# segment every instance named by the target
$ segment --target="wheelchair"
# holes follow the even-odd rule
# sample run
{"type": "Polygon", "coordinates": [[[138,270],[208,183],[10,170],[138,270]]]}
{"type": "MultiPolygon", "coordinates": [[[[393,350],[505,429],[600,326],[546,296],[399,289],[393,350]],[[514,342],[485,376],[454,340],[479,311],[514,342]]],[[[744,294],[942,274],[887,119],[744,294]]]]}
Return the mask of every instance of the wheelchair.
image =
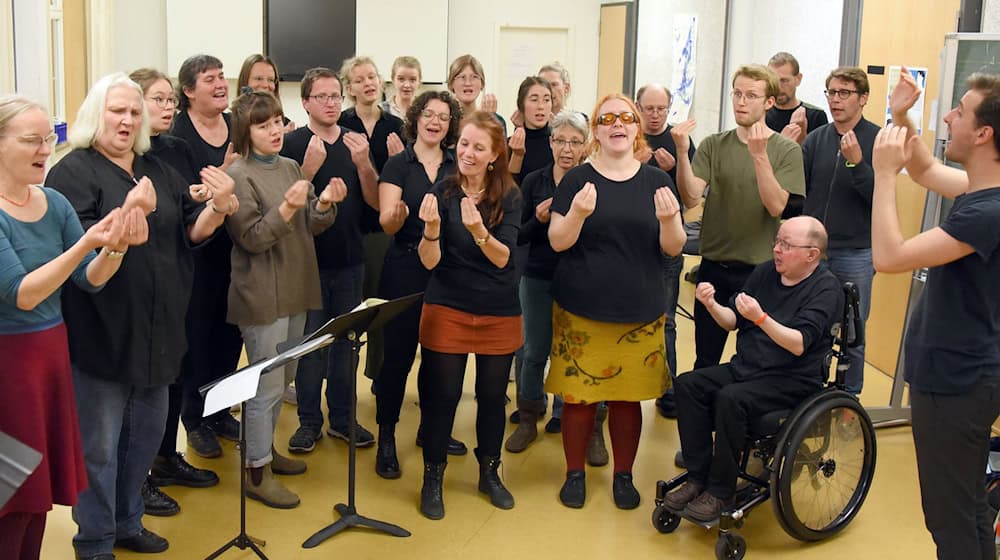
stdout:
{"type": "MultiPolygon", "coordinates": [[[[718,525],[718,537],[715,548],[716,559],[741,560],[746,552],[746,540],[736,533],[751,510],[771,498],[774,512],[781,526],[792,537],[805,542],[819,541],[836,534],[851,522],[864,502],[874,476],[876,456],[876,442],[872,422],[857,398],[844,390],[844,378],[850,363],[847,350],[863,342],[864,321],[859,312],[857,287],[850,283],[844,283],[845,306],[842,320],[833,326],[834,343],[822,366],[826,377],[835,358],[837,362],[835,380],[793,410],[774,411],[750,422],[746,444],[740,458],[737,491],[732,505],[727,507],[716,522],[689,521],[707,528],[718,525]]],[[[661,533],[673,533],[684,517],[682,512],[670,510],[664,503],[664,496],[688,480],[686,472],[668,481],[658,480],[651,524],[661,533]]]]}

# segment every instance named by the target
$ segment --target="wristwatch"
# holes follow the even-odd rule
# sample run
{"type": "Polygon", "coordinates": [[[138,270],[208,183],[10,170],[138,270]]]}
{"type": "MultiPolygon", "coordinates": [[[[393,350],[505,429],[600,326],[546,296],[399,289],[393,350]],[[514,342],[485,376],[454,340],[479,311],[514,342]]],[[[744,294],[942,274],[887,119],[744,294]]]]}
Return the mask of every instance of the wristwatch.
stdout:
{"type": "Polygon", "coordinates": [[[489,232],[488,231],[486,236],[482,238],[474,238],[475,244],[480,247],[486,244],[490,238],[491,236],[489,232]]]}

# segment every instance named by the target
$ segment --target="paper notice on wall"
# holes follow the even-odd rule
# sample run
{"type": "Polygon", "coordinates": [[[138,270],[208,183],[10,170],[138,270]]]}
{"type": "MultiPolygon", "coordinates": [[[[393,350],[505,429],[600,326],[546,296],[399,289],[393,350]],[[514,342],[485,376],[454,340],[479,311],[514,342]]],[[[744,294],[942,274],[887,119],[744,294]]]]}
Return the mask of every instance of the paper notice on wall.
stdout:
{"type": "MultiPolygon", "coordinates": [[[[924,109],[928,70],[927,68],[907,67],[909,72],[913,76],[917,86],[921,91],[919,98],[907,114],[910,120],[917,128],[916,134],[918,136],[922,135],[924,123],[924,109]]],[[[888,76],[888,86],[886,96],[886,104],[884,126],[892,124],[892,117],[889,103],[893,90],[900,80],[901,66],[890,66],[888,76]]]]}
{"type": "Polygon", "coordinates": [[[668,117],[668,122],[675,124],[687,120],[693,103],[696,67],[695,63],[697,28],[697,15],[675,15],[673,26],[673,40],[674,66],[672,74],[671,90],[673,94],[671,107],[668,117]]]}

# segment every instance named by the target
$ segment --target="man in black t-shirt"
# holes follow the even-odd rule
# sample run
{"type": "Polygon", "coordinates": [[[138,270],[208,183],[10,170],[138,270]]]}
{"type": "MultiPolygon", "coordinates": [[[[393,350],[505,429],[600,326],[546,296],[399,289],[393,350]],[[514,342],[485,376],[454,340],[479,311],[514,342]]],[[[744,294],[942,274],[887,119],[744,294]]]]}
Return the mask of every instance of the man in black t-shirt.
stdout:
{"type": "Polygon", "coordinates": [[[771,129],[801,144],[802,144],[808,133],[829,122],[824,109],[800,101],[796,94],[797,88],[801,83],[802,77],[797,59],[788,52],[778,52],[768,61],[768,67],[778,75],[780,92],[773,107],[767,112],[766,123],[771,129]]]}
{"type": "Polygon", "coordinates": [[[823,361],[832,344],[831,328],[842,312],[844,297],[840,283],[822,261],[827,241],[825,229],[816,218],[801,216],[786,221],[780,228],[774,244],[773,260],[757,265],[741,291],[725,303],[716,301],[713,285],[704,281],[697,286],[696,295],[722,329],[738,331],[736,353],[728,364],[707,367],[679,376],[676,383],[678,423],[684,458],[689,474],[688,482],[665,497],[666,506],[693,519],[708,522],[718,518],[724,506],[732,500],[736,488],[739,455],[744,446],[750,420],[772,411],[793,408],[810,395],[820,390],[825,380],[823,361]]]}
{"type": "Polygon", "coordinates": [[[938,163],[916,135],[906,113],[922,93],[905,67],[888,103],[894,121],[876,137],[873,159],[875,178],[872,213],[872,253],[876,271],[899,272],[928,268],[927,279],[910,316],[904,344],[904,377],[909,384],[913,433],[925,523],[936,543],[938,558],[993,559],[995,554],[992,517],[985,490],[991,428],[1000,410],[1000,293],[995,284],[1000,276],[1000,122],[1000,75],[974,74],[968,78],[968,90],[944,119],[951,137],[943,156],[962,165],[965,171],[938,163]],[[955,202],[939,225],[910,239],[903,238],[896,209],[896,177],[904,164],[912,180],[955,202]]]}

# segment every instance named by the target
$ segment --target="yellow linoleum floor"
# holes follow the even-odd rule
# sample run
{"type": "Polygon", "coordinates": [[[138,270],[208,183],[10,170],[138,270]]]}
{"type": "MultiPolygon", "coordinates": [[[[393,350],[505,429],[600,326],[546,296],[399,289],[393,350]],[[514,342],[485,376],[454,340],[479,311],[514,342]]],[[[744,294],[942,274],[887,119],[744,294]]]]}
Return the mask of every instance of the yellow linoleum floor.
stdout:
{"type": "MultiPolygon", "coordinates": [[[[414,438],[418,417],[415,367],[396,434],[403,474],[397,481],[382,480],[373,471],[375,448],[359,450],[357,500],[360,513],[403,526],[413,533],[410,538],[397,538],[359,529],[349,530],[310,550],[300,547],[306,538],[335,519],[331,506],[347,499],[347,449],[343,442],[324,437],[306,458],[310,469],[302,476],[282,478],[302,498],[302,506],[293,510],[276,510],[248,501],[248,533],[268,542],[263,549],[271,560],[288,559],[492,559],[577,558],[581,559],[714,558],[716,533],[684,522],[673,535],[658,534],[650,523],[656,481],[674,476],[673,456],[679,445],[675,421],[658,417],[652,402],[643,403],[643,430],[634,476],[643,500],[638,510],[616,510],[611,497],[611,466],[588,469],[588,501],[582,510],[570,510],[558,503],[557,494],[565,474],[560,436],[543,434],[524,454],[503,453],[503,478],[517,501],[513,511],[496,510],[476,489],[477,467],[473,454],[449,459],[444,490],[446,517],[440,521],[428,521],[417,511],[423,464],[414,438]]],[[[819,543],[801,543],[784,534],[768,503],[753,511],[740,533],[748,540],[748,559],[918,559],[934,557],[933,543],[923,526],[911,434],[907,426],[877,430],[878,460],[873,487],[855,521],[836,537],[819,543]]],[[[223,442],[224,456],[207,460],[188,454],[191,463],[218,471],[223,483],[211,489],[165,488],[182,506],[181,514],[170,518],[144,517],[145,526],[170,540],[170,549],[159,555],[145,555],[116,550],[118,560],[192,560],[205,558],[239,531],[238,455],[233,443],[223,442]]],[[[71,539],[76,530],[67,507],[58,507],[50,514],[42,555],[43,560],[72,560],[71,539]]],[[[453,435],[475,447],[473,384],[470,372],[453,435]]],[[[892,380],[869,366],[862,401],[867,407],[887,404],[892,380]]],[[[682,371],[693,362],[693,326],[689,320],[678,317],[678,353],[682,371]]],[[[374,432],[375,403],[363,376],[359,384],[359,420],[374,432]]],[[[294,408],[285,404],[275,442],[282,450],[298,423],[294,408]]],[[[250,550],[230,549],[222,560],[247,560],[256,557],[250,550]]],[[[694,286],[682,282],[681,303],[690,310],[694,286]]],[[[178,440],[183,450],[183,432],[178,440]]]]}

